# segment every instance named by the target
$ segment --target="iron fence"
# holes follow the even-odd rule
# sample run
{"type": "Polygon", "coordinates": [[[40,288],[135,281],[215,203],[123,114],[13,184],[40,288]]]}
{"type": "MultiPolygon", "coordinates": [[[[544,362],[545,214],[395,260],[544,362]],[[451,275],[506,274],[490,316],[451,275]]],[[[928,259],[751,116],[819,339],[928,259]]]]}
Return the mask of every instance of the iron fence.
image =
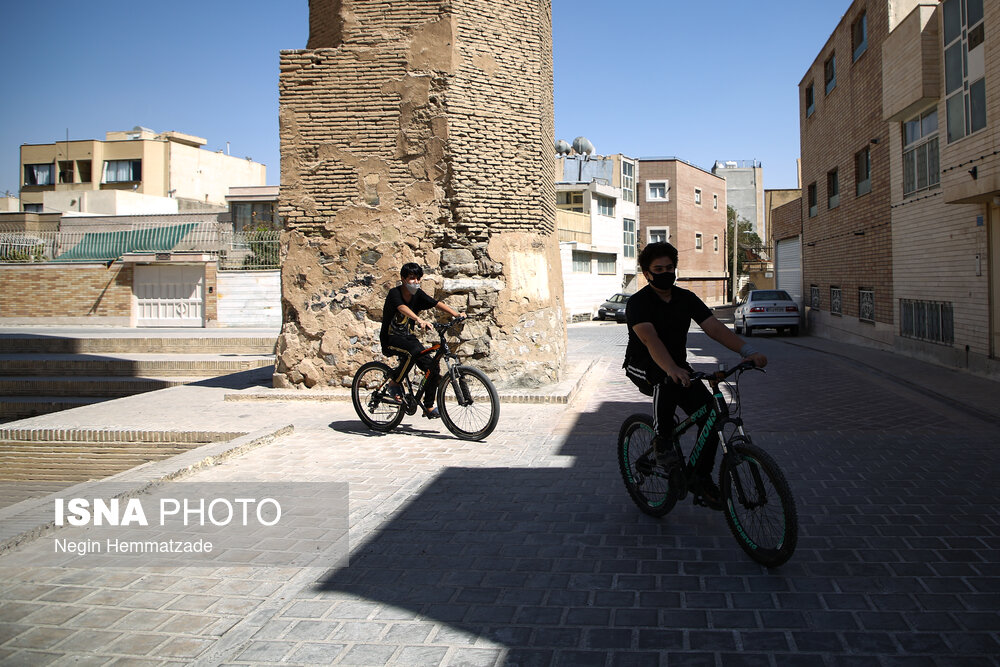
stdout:
{"type": "Polygon", "coordinates": [[[85,262],[106,262],[118,260],[126,253],[161,252],[195,252],[216,255],[220,270],[241,270],[274,269],[280,266],[280,248],[279,231],[271,229],[250,230],[235,232],[230,225],[212,223],[184,223],[172,225],[159,225],[139,224],[111,229],[97,227],[70,231],[46,232],[6,231],[0,229],[0,263],[85,262]]]}

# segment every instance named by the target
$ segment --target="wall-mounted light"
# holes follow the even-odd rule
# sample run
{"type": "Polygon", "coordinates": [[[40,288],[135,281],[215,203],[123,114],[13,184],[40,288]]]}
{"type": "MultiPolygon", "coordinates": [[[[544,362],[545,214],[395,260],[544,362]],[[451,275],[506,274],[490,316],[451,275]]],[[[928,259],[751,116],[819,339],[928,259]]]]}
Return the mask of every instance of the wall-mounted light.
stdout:
{"type": "Polygon", "coordinates": [[[807,242],[807,244],[805,244],[809,247],[812,247],[816,245],[815,242],[807,242]]]}
{"type": "Polygon", "coordinates": [[[973,168],[968,171],[968,172],[974,180],[977,180],[978,176],[978,168],[979,167],[975,166],[973,168]]]}
{"type": "Polygon", "coordinates": [[[871,144],[878,144],[879,142],[879,138],[875,137],[876,138],[871,138],[870,141],[871,144]]]}
{"type": "Polygon", "coordinates": [[[865,230],[858,230],[853,232],[853,234],[856,236],[864,236],[865,234],[865,230]]]}

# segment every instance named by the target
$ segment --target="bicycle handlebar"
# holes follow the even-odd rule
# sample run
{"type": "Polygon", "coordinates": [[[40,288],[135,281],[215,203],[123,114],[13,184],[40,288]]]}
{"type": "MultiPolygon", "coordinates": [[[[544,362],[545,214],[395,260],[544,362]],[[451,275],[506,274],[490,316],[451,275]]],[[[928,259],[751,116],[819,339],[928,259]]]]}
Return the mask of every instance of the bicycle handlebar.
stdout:
{"type": "Polygon", "coordinates": [[[446,322],[434,322],[433,326],[436,332],[442,337],[446,331],[454,326],[463,322],[467,319],[467,316],[462,315],[462,316],[455,317],[446,322]]]}
{"type": "Polygon", "coordinates": [[[734,374],[744,372],[750,370],[758,370],[765,372],[763,368],[759,368],[751,361],[744,361],[727,370],[722,370],[711,373],[705,373],[700,371],[696,371],[689,376],[692,381],[705,379],[720,382],[734,374]]]}

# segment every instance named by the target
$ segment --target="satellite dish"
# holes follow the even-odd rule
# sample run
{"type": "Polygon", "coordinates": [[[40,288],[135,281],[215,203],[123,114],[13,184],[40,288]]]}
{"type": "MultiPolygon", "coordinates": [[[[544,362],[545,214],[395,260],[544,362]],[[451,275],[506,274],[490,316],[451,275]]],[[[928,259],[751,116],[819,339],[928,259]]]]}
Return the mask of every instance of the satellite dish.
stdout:
{"type": "Polygon", "coordinates": [[[594,146],[589,140],[581,136],[574,139],[572,147],[579,154],[591,155],[594,151],[594,146]]]}
{"type": "Polygon", "coordinates": [[[572,149],[569,143],[564,140],[559,139],[555,143],[555,150],[557,155],[568,155],[571,153],[572,149]]]}

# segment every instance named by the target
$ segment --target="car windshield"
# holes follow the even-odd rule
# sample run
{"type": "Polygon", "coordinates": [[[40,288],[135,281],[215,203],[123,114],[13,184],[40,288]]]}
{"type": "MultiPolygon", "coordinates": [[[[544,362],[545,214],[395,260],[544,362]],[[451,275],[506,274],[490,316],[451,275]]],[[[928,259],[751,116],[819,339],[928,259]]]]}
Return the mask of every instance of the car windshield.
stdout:
{"type": "Polygon", "coordinates": [[[756,301],[790,301],[791,299],[787,292],[780,290],[760,290],[752,293],[751,300],[756,301]]]}

